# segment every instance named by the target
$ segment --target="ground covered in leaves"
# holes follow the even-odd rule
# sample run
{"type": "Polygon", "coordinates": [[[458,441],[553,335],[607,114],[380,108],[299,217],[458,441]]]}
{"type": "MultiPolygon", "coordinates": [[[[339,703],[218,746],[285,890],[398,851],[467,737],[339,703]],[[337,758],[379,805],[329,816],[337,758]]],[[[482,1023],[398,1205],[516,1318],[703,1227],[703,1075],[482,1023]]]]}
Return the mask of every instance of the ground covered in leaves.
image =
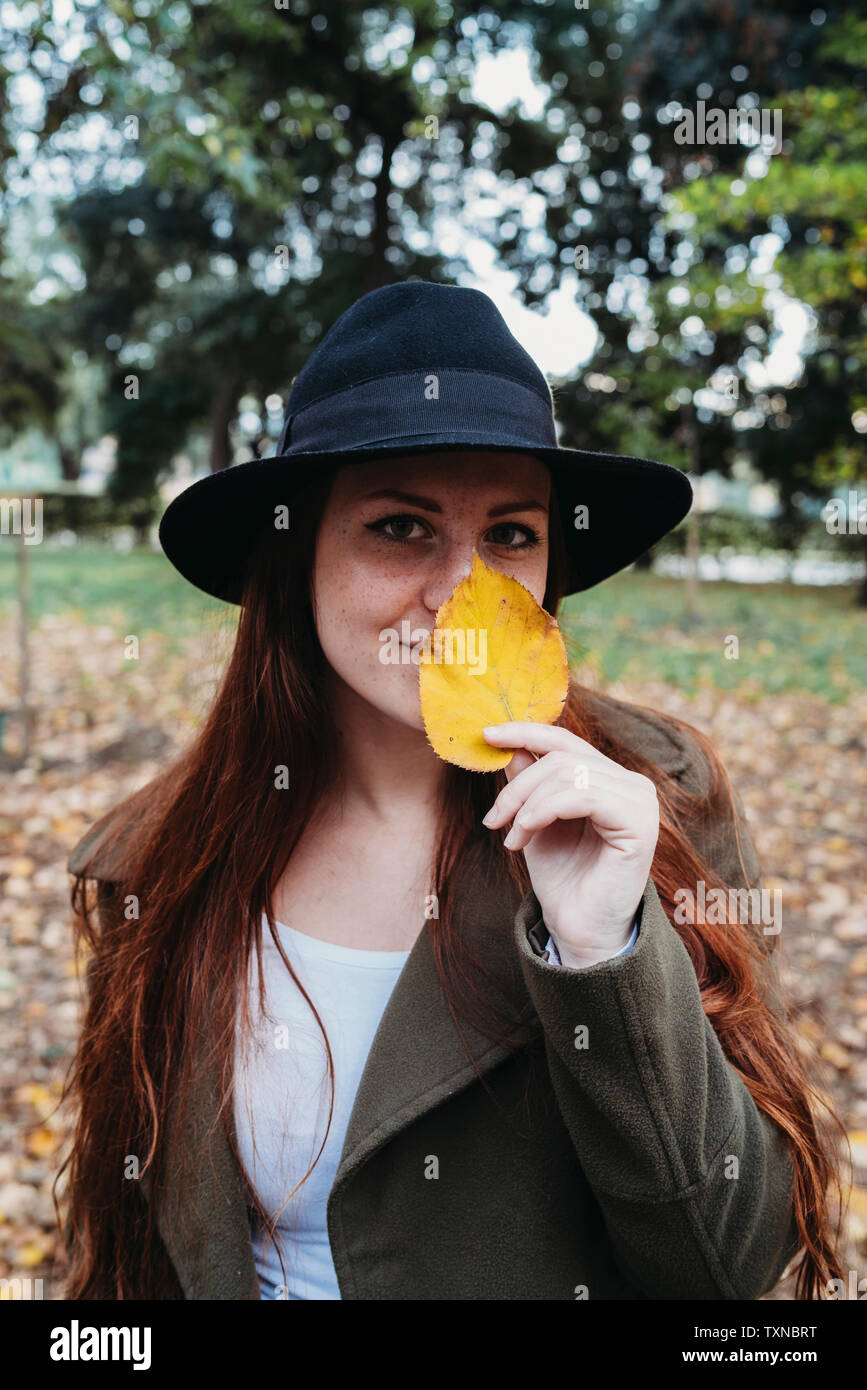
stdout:
{"type": "MultiPolygon", "coordinates": [[[[104,566],[104,593],[81,563],[52,601],[38,594],[30,649],[36,709],[35,753],[25,766],[16,766],[17,728],[7,719],[0,811],[0,1277],[42,1278],[45,1298],[62,1298],[64,1266],[50,1190],[69,1134],[69,1116],[56,1108],[62,1078],[74,1049],[80,1016],[81,982],[73,956],[66,856],[88,826],[127,793],[150,779],[201,719],[230,640],[236,611],[216,606],[168,580],[160,557],[117,557],[104,566]],[[138,656],[130,658],[130,636],[138,637],[138,656]],[[92,588],[77,594],[73,581],[92,588]]],[[[617,696],[673,713],[710,734],[746,804],[767,887],[782,889],[783,922],[778,949],[800,1045],[820,1087],[848,1129],[855,1166],[842,1260],[860,1279],[867,1276],[867,909],[863,876],[867,843],[867,694],[843,642],[824,690],[806,634],[800,660],[811,674],[801,693],[787,680],[762,684],[754,664],[740,686],[724,643],[735,632],[748,647],[756,632],[745,595],[737,622],[727,620],[721,585],[713,595],[714,619],[685,637],[678,624],[674,597],[664,603],[652,580],[627,576],[619,592],[627,622],[606,622],[616,580],[595,610],[590,596],[571,621],[584,648],[578,675],[617,696]],[[660,658],[643,660],[656,642],[689,668],[691,678],[673,681],[660,658]],[[651,592],[655,628],[628,616],[627,603],[651,592]]],[[[0,639],[4,653],[15,651],[14,611],[0,590],[0,639]]],[[[828,620],[841,598],[809,592],[803,602],[828,620]]],[[[14,668],[6,663],[0,672],[0,707],[14,704],[14,668]]],[[[867,619],[846,609],[846,620],[863,651],[867,619]]],[[[771,1297],[792,1298],[791,1280],[771,1297]]],[[[781,644],[781,631],[759,640],[781,644]]]]}

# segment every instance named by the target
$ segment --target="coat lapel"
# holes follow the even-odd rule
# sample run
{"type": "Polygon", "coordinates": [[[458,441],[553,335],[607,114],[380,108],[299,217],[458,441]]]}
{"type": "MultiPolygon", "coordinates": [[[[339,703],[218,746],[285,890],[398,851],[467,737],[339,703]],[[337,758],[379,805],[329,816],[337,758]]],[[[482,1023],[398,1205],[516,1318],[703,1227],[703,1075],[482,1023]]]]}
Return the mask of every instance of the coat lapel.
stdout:
{"type": "Polygon", "coordinates": [[[461,1028],[476,1065],[469,1059],[444,996],[428,927],[420,933],[395,986],[374,1037],[358,1089],[330,1199],[335,1200],[358,1168],[386,1143],[425,1112],[462,1089],[530,1041],[535,1034],[529,1014],[529,999],[513,942],[514,918],[522,897],[511,883],[479,882],[466,863],[456,876],[455,925],[479,960],[523,1007],[522,1022],[514,1026],[515,1041],[509,1045],[497,1043],[461,1020],[461,1028]]]}

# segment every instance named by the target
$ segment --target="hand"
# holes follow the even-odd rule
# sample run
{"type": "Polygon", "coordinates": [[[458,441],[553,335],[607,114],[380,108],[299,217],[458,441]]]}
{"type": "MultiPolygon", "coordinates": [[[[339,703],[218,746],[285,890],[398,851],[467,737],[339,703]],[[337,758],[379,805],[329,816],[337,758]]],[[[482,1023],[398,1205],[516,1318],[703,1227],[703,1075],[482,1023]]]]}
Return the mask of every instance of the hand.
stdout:
{"type": "Polygon", "coordinates": [[[567,729],[529,721],[510,721],[482,731],[488,743],[517,749],[506,769],[509,785],[501,790],[483,823],[493,829],[513,822],[504,844],[514,851],[524,850],[528,872],[545,921],[564,964],[582,967],[616,955],[629,941],[637,908],[644,894],[658,838],[659,811],[655,784],[643,775],[628,771],[567,729]]]}

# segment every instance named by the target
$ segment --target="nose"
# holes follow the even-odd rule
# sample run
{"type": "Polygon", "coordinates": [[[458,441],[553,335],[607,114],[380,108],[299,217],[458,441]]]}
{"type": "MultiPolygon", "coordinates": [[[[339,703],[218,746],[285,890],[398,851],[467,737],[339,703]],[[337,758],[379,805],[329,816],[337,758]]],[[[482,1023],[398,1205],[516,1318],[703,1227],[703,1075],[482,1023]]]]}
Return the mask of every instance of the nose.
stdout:
{"type": "Polygon", "coordinates": [[[427,609],[434,615],[442,604],[449,598],[458,584],[470,574],[473,562],[473,545],[469,543],[452,545],[445,554],[438,556],[423,586],[422,598],[427,609]]]}

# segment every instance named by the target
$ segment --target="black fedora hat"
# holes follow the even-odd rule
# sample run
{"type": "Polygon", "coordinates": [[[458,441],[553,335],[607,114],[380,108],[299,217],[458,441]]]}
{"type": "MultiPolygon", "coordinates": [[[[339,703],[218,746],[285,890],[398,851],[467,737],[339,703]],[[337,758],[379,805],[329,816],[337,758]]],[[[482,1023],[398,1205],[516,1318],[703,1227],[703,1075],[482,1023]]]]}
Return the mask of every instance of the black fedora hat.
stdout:
{"type": "Polygon", "coordinates": [[[431,282],[413,281],[378,288],[360,297],[326,332],[292,384],[276,455],[230,467],[191,484],[168,505],[158,531],[163,550],[182,575],[203,591],[236,604],[241,601],[248,560],[266,516],[323,466],[397,455],[476,450],[530,453],[551,468],[553,502],[560,507],[569,560],[568,594],[589,588],[632,562],[685,517],[693,498],[690,482],[679,469],[649,460],[558,446],[551,391],[539,367],[513,336],[492,300],[480,290],[431,282]]]}

